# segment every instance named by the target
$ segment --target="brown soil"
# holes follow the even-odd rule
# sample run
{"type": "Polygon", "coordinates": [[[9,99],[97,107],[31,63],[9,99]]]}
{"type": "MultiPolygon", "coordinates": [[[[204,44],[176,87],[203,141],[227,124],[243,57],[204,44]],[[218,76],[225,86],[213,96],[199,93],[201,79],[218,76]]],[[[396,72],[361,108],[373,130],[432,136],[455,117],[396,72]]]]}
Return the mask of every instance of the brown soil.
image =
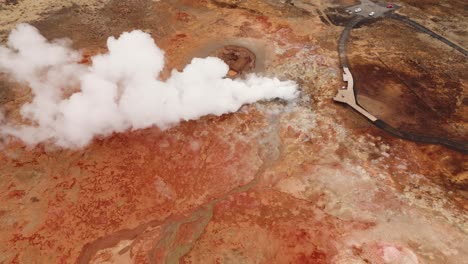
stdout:
{"type": "Polygon", "coordinates": [[[449,138],[454,141],[465,142],[468,138],[467,129],[460,129],[466,126],[468,106],[464,100],[466,94],[468,79],[465,73],[467,58],[460,53],[431,38],[393,20],[384,20],[353,31],[349,46],[349,58],[358,93],[358,100],[361,105],[374,115],[400,129],[417,134],[449,138]]]}

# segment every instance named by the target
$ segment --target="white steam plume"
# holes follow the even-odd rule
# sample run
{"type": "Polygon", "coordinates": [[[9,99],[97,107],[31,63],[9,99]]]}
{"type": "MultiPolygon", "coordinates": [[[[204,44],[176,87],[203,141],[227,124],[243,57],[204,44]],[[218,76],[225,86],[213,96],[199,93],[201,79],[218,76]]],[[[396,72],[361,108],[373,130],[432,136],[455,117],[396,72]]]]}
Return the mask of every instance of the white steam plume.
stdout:
{"type": "Polygon", "coordinates": [[[81,60],[81,54],[70,48],[69,41],[61,40],[47,41],[32,25],[20,24],[11,32],[6,46],[0,46],[0,71],[9,74],[17,81],[28,85],[32,90],[33,100],[21,107],[21,115],[29,124],[19,124],[6,120],[0,127],[0,135],[17,137],[30,146],[43,142],[51,142],[59,146],[69,148],[77,148],[85,146],[96,136],[107,136],[114,132],[150,127],[154,125],[164,129],[174,125],[183,120],[192,120],[208,114],[219,115],[236,111],[244,104],[266,99],[280,98],[288,100],[294,99],[298,93],[296,83],[251,75],[244,80],[232,80],[225,77],[229,67],[219,58],[196,58],[181,72],[173,71],[171,77],[166,81],[159,80],[158,76],[164,66],[164,52],[156,46],[150,35],[139,30],[123,33],[119,38],[109,37],[107,41],[108,53],[92,57],[92,66],[77,63],[81,60]]]}

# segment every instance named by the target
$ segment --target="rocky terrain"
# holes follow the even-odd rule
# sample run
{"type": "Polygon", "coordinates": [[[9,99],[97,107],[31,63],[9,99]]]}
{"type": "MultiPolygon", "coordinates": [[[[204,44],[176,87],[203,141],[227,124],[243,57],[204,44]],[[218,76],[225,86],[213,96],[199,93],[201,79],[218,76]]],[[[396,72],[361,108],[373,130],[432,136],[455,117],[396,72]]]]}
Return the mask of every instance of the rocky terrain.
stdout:
{"type": "MultiPolygon", "coordinates": [[[[135,29],[147,31],[166,53],[166,67],[161,78],[168,78],[172,69],[181,69],[194,57],[217,55],[231,65],[230,78],[237,78],[248,72],[294,80],[300,84],[301,98],[295,102],[272,101],[243,106],[238,112],[221,116],[208,116],[162,131],[156,127],[97,138],[85,149],[67,150],[44,144],[31,148],[19,141],[2,139],[0,158],[0,263],[467,263],[468,249],[468,162],[466,154],[435,145],[417,143],[396,138],[377,128],[350,108],[331,101],[337,90],[343,85],[336,43],[343,29],[342,8],[359,2],[351,0],[293,1],[255,0],[81,0],[77,1],[27,0],[0,0],[0,39],[4,44],[10,30],[19,22],[29,22],[48,38],[71,38],[74,47],[83,51],[83,64],[90,64],[88,57],[105,51],[107,37],[135,29]]],[[[358,97],[363,106],[396,127],[467,142],[467,58],[446,46],[393,20],[378,19],[373,23],[364,23],[353,31],[349,45],[349,57],[358,88],[358,97]]],[[[465,48],[468,42],[468,7],[465,1],[400,0],[398,13],[406,15],[465,48]]],[[[0,74],[0,106],[6,118],[19,119],[19,107],[32,98],[30,89],[0,74]]]]}

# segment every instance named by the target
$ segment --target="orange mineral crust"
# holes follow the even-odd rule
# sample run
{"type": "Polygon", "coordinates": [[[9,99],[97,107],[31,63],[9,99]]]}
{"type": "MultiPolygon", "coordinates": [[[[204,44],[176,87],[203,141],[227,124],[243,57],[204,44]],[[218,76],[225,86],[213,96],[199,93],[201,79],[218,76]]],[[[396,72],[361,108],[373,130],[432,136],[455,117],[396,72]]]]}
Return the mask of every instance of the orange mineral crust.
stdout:
{"type": "MultiPolygon", "coordinates": [[[[1,157],[2,165],[2,198],[5,202],[2,219],[7,226],[2,227],[2,236],[20,252],[31,246],[40,251],[53,252],[56,259],[76,259],[80,252],[80,247],[69,246],[90,243],[96,238],[125,229],[136,229],[140,226],[162,224],[171,216],[179,214],[188,214],[197,208],[252,180],[261,163],[256,150],[258,144],[255,139],[241,136],[242,130],[234,134],[233,129],[240,130],[242,126],[255,126],[262,121],[237,120],[221,121],[217,125],[205,127],[192,123],[182,125],[176,129],[162,132],[157,129],[149,129],[99,140],[85,151],[47,151],[40,148],[30,151],[14,146],[4,150],[1,157]]],[[[95,251],[91,244],[83,248],[89,251],[95,251]]],[[[83,258],[90,254],[82,251],[83,258]]],[[[215,120],[207,120],[203,123],[211,123],[215,120]]],[[[124,233],[119,239],[129,236],[124,233]]],[[[44,256],[44,261],[53,256],[44,256]]]]}

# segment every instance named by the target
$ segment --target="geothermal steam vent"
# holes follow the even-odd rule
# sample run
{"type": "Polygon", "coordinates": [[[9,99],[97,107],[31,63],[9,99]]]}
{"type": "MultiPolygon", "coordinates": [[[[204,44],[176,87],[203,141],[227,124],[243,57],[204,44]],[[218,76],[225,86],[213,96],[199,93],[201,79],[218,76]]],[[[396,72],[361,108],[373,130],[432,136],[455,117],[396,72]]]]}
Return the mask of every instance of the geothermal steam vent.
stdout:
{"type": "Polygon", "coordinates": [[[52,142],[58,146],[72,148],[85,146],[96,136],[105,136],[130,129],[138,129],[154,126],[164,129],[174,125],[183,120],[193,120],[208,114],[219,115],[236,111],[244,104],[276,98],[291,100],[297,97],[297,84],[291,81],[281,81],[275,78],[267,78],[251,74],[242,79],[233,80],[225,77],[230,68],[220,59],[212,57],[202,59],[196,58],[180,72],[174,70],[168,80],[162,81],[157,78],[164,66],[164,52],[158,48],[150,35],[139,30],[123,33],[119,38],[109,37],[107,41],[108,52],[91,57],[92,66],[78,64],[82,57],[79,51],[73,50],[70,46],[70,41],[62,40],[47,41],[32,25],[20,24],[11,33],[5,46],[0,46],[0,72],[9,74],[13,79],[31,88],[33,96],[32,101],[23,105],[20,110],[21,116],[28,124],[13,120],[6,114],[0,128],[1,137],[11,136],[21,139],[27,144],[34,145],[43,142],[52,142]]]}
{"type": "Polygon", "coordinates": [[[234,78],[239,76],[254,69],[255,65],[256,57],[254,53],[246,48],[234,45],[227,45],[211,53],[211,55],[221,58],[229,67],[228,77],[234,78]]]}

